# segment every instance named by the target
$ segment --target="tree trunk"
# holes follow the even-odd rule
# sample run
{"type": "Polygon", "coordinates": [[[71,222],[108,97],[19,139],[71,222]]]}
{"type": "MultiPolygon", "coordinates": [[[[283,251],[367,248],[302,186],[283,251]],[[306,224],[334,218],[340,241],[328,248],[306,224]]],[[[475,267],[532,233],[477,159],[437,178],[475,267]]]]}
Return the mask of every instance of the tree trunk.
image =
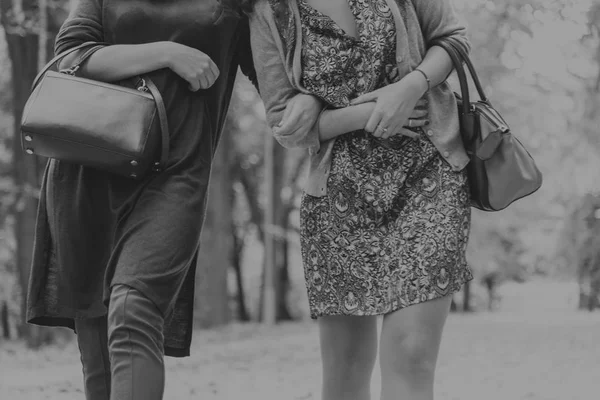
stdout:
{"type": "Polygon", "coordinates": [[[231,145],[231,136],[225,131],[215,157],[212,168],[209,192],[210,193],[207,212],[203,230],[196,279],[197,289],[196,287],[195,317],[197,324],[203,328],[208,328],[225,325],[230,321],[231,316],[229,304],[228,281],[228,273],[232,265],[232,256],[234,252],[232,206],[232,176],[229,166],[229,156],[231,145]]]}
{"type": "Polygon", "coordinates": [[[458,308],[454,297],[453,295],[452,298],[450,308],[450,312],[457,312],[458,308]]]}
{"type": "MultiPolygon", "coordinates": [[[[253,169],[241,169],[238,178],[244,190],[245,197],[250,211],[250,220],[257,230],[259,239],[264,245],[265,239],[265,233],[263,227],[264,214],[259,203],[259,191],[257,185],[254,185],[251,175],[259,173],[253,169]]],[[[257,320],[262,322],[263,318],[264,282],[264,262],[261,274],[261,283],[258,302],[258,311],[257,320]]]]}
{"type": "MultiPolygon", "coordinates": [[[[237,293],[236,296],[238,315],[239,320],[245,322],[250,321],[250,316],[247,308],[245,294],[245,290],[243,280],[242,261],[241,256],[244,246],[244,238],[240,238],[235,232],[233,235],[234,250],[233,257],[233,267],[235,272],[237,293]]],[[[236,226],[232,226],[232,230],[234,230],[236,226]]]]}
{"type": "MultiPolygon", "coordinates": [[[[287,202],[282,199],[281,193],[287,184],[295,185],[306,158],[300,160],[291,177],[286,177],[285,159],[286,155],[285,149],[275,143],[273,151],[274,177],[273,190],[274,194],[273,199],[275,219],[275,249],[276,269],[275,311],[277,320],[287,320],[292,318],[287,301],[290,284],[288,268],[289,260],[288,254],[289,250],[286,233],[289,229],[289,216],[294,208],[287,202]]],[[[249,176],[257,172],[253,170],[241,170],[239,177],[249,206],[251,222],[257,227],[259,239],[264,245],[265,239],[265,233],[263,227],[264,213],[258,201],[259,192],[249,176]]],[[[263,321],[264,295],[264,287],[265,279],[263,266],[261,278],[261,288],[258,307],[259,312],[258,319],[263,321]]],[[[288,201],[293,201],[293,197],[288,201]]]]}
{"type": "Polygon", "coordinates": [[[283,201],[282,194],[286,185],[286,170],[285,166],[286,150],[281,146],[276,144],[274,150],[274,189],[273,187],[275,201],[274,208],[274,222],[276,231],[275,240],[275,300],[276,320],[279,321],[292,319],[287,303],[287,297],[290,285],[288,269],[288,251],[287,234],[289,226],[289,213],[288,206],[283,201]]]}
{"type": "MultiPolygon", "coordinates": [[[[20,133],[20,124],[24,105],[29,95],[31,85],[37,73],[39,36],[34,32],[20,30],[19,17],[13,17],[10,21],[8,15],[12,5],[2,1],[1,21],[5,30],[8,53],[11,60],[12,84],[12,100],[14,123],[14,136],[12,142],[12,176],[18,192],[15,219],[15,262],[18,273],[18,280],[22,295],[21,300],[21,325],[18,330],[24,335],[29,346],[38,347],[42,344],[41,335],[38,328],[26,325],[26,295],[30,272],[37,206],[38,201],[36,196],[41,171],[45,161],[37,157],[25,155],[21,148],[20,133]]],[[[22,8],[23,11],[31,11],[35,6],[35,2],[15,2],[16,9],[22,8]]]]}
{"type": "Polygon", "coordinates": [[[10,332],[10,328],[9,313],[8,304],[5,300],[2,305],[1,314],[1,320],[3,336],[4,339],[9,340],[11,335],[10,332]]]}
{"type": "MultiPolygon", "coordinates": [[[[294,319],[289,310],[287,298],[290,286],[289,267],[289,242],[286,235],[277,243],[278,250],[281,254],[277,270],[276,300],[277,304],[276,317],[278,321],[290,321],[294,319]]],[[[289,213],[285,212],[285,218],[281,222],[280,226],[283,232],[287,232],[289,227],[289,213]]]]}
{"type": "Polygon", "coordinates": [[[471,282],[466,282],[464,286],[463,299],[463,312],[470,312],[472,311],[471,300],[471,282]]]}

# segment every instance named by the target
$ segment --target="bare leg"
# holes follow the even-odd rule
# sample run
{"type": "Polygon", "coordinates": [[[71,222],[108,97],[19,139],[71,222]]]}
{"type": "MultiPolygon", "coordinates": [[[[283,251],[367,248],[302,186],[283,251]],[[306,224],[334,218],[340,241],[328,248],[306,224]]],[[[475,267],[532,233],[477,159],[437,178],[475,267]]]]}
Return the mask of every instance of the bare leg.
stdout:
{"type": "Polygon", "coordinates": [[[448,296],[443,298],[429,301],[408,307],[385,316],[381,335],[380,354],[382,385],[381,400],[434,400],[434,376],[443,329],[449,311],[452,298],[448,296]]]}
{"type": "Polygon", "coordinates": [[[322,392],[322,400],[370,400],[370,383],[377,352],[377,328],[376,317],[331,316],[319,319],[322,366],[322,377],[323,381],[322,392]]]}

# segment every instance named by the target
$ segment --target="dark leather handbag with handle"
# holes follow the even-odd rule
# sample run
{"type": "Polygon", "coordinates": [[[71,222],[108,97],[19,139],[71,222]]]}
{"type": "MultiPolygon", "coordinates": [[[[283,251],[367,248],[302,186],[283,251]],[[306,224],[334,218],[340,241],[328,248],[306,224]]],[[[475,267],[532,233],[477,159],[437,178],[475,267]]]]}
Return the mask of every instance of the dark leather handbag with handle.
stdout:
{"type": "Polygon", "coordinates": [[[459,114],[461,134],[466,151],[470,158],[470,163],[466,166],[470,188],[471,206],[484,211],[499,211],[505,209],[514,202],[537,191],[542,186],[542,174],[530,154],[523,145],[512,133],[507,123],[494,108],[485,94],[474,67],[466,52],[451,38],[445,38],[431,43],[445,49],[451,57],[460,82],[461,94],[456,94],[459,114]],[[467,77],[464,67],[465,63],[469,71],[481,100],[471,102],[467,77]]]}
{"type": "Polygon", "coordinates": [[[165,168],[169,149],[169,132],[166,112],[162,97],[153,82],[146,75],[134,79],[137,89],[97,81],[75,76],[81,65],[96,51],[105,44],[85,43],[58,55],[45,66],[34,81],[31,95],[25,105],[21,125],[22,145],[25,152],[94,168],[134,179],[141,179],[151,171],[159,171],[165,168]],[[49,70],[67,55],[82,49],[87,49],[71,69],[56,72],[49,70]]]}

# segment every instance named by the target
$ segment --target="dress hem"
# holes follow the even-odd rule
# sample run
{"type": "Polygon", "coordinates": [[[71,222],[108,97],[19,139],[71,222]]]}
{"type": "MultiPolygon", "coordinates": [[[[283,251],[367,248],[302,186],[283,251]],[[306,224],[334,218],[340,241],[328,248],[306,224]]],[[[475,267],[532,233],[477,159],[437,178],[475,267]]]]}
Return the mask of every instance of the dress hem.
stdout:
{"type": "Polygon", "coordinates": [[[387,315],[405,308],[415,305],[438,299],[453,295],[460,291],[465,284],[475,279],[471,273],[469,278],[466,278],[461,281],[458,289],[452,290],[446,294],[442,294],[436,293],[433,297],[422,300],[418,298],[408,304],[404,305],[400,305],[400,304],[385,311],[379,312],[367,313],[363,313],[359,314],[334,312],[330,313],[325,312],[319,313],[314,313],[311,311],[310,317],[312,320],[316,320],[320,318],[334,316],[342,316],[365,317],[371,317],[376,316],[387,315]]]}

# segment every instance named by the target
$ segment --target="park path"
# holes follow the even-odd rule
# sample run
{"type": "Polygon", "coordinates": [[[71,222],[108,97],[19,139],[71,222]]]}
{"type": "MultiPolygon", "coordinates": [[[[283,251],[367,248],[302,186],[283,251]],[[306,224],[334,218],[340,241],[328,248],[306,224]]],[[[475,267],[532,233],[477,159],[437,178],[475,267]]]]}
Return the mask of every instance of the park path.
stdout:
{"type": "MultiPolygon", "coordinates": [[[[500,312],[450,316],[448,322],[439,361],[436,391],[438,400],[585,400],[599,397],[600,391],[600,313],[591,314],[571,311],[564,303],[572,301],[572,286],[545,284],[536,288],[530,285],[518,287],[507,286],[503,289],[504,307],[500,312]]],[[[309,322],[267,328],[255,325],[234,325],[217,331],[197,332],[190,359],[168,359],[166,400],[202,399],[319,400],[320,368],[316,325],[309,322]]],[[[18,345],[0,346],[0,400],[82,400],[80,366],[75,345],[70,343],[62,348],[52,347],[38,353],[25,351],[18,345]]],[[[377,399],[379,374],[376,369],[373,381],[373,398],[377,399]]]]}

